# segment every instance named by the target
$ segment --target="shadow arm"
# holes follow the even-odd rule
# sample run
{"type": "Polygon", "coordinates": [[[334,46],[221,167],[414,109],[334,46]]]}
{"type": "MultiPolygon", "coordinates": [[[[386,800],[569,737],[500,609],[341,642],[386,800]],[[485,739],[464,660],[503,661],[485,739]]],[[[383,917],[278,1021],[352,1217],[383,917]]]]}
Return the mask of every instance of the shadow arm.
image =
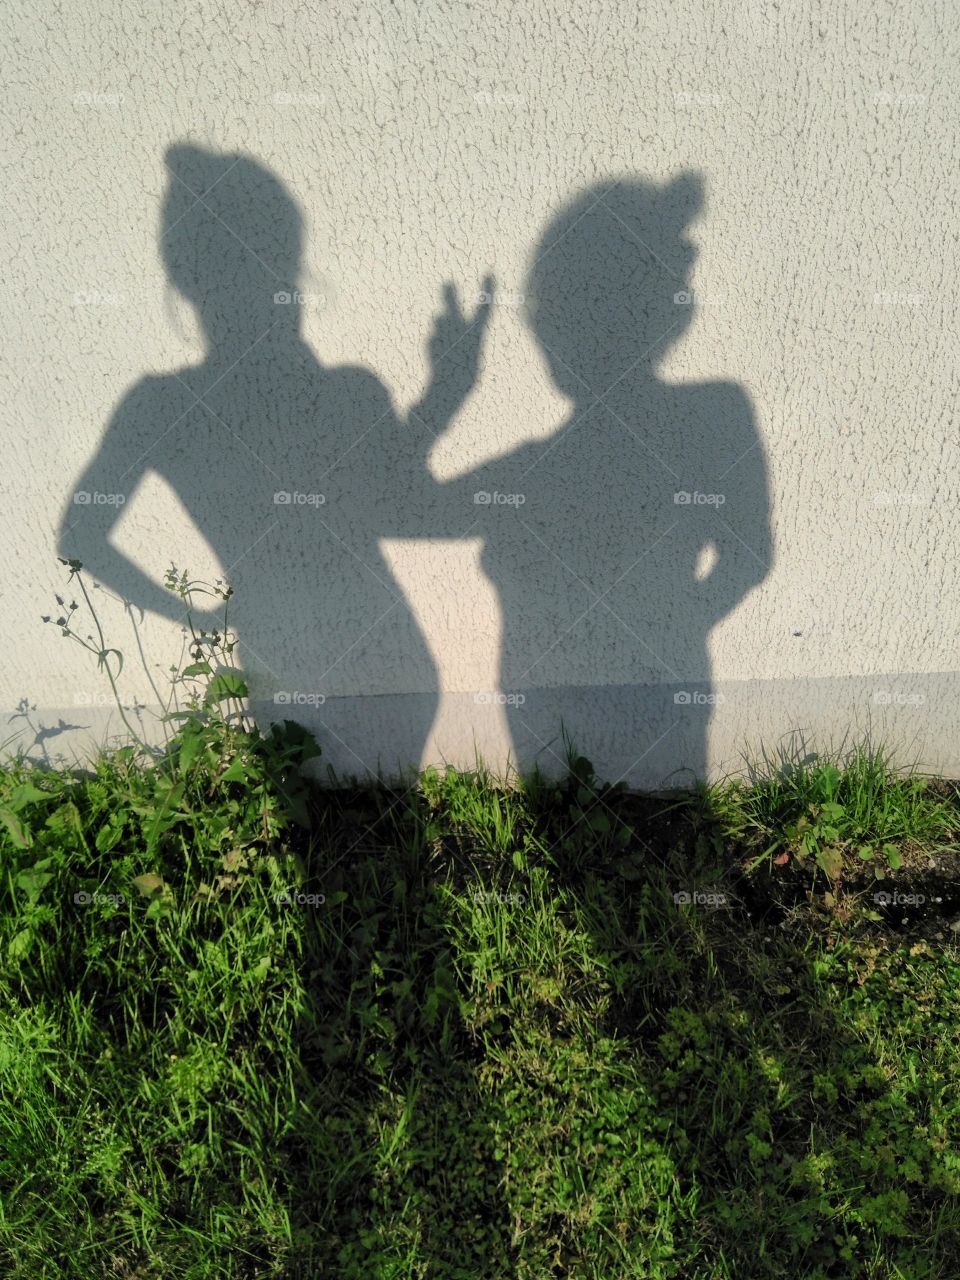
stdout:
{"type": "MultiPolygon", "coordinates": [[[[67,498],[58,527],[58,555],[67,560],[78,559],[88,574],[127,603],[179,623],[186,621],[182,603],[176,593],[153,581],[131,560],[111,544],[110,538],[124,508],[149,470],[151,440],[143,425],[150,420],[150,404],[156,405],[147,384],[142,384],[130,393],[115,413],[96,452],[74,484],[67,498]]],[[[207,611],[193,611],[196,626],[208,626],[207,611]]]]}
{"type": "Polygon", "coordinates": [[[716,562],[700,586],[709,602],[708,610],[715,622],[729,614],[748,593],[763,582],[771,571],[774,551],[771,527],[769,487],[765,455],[751,415],[747,410],[751,430],[742,434],[738,447],[732,451],[725,472],[717,476],[715,487],[723,497],[723,503],[714,509],[712,522],[715,529],[716,562]]]}
{"type": "Polygon", "coordinates": [[[493,278],[488,276],[484,281],[473,316],[468,316],[462,311],[454,286],[448,283],[444,289],[444,311],[436,317],[428,345],[431,373],[429,384],[419,402],[409,410],[411,425],[418,426],[435,439],[450,425],[476,384],[479,372],[481,348],[491,309],[493,278]]]}

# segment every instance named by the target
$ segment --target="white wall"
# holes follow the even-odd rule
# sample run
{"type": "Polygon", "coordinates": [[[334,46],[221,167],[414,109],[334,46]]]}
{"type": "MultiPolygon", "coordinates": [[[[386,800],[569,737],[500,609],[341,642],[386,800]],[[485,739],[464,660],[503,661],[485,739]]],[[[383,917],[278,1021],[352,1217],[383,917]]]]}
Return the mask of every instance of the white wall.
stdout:
{"type": "Polygon", "coordinates": [[[79,555],[105,585],[98,597],[109,642],[127,653],[122,690],[151,704],[182,641],[159,584],[169,563],[233,581],[241,654],[265,719],[279,691],[325,697],[298,717],[316,726],[329,763],[356,773],[418,759],[558,764],[560,722],[606,775],[652,786],[683,769],[735,770],[743,752],[875,735],[929,769],[958,771],[956,327],[958,15],[949,3],[684,3],[641,10],[604,0],[585,5],[199,3],[184,8],[68,0],[57,13],[14,1],[7,10],[4,374],[2,709],[34,708],[7,728],[8,745],[69,756],[120,727],[98,703],[107,687],[90,656],[40,621],[65,579],[56,554],[79,555]],[[433,397],[428,339],[449,282],[470,314],[487,270],[497,280],[475,372],[470,361],[481,326],[441,334],[433,397]],[[73,494],[99,484],[124,496],[123,508],[74,504],[73,494]],[[323,493],[324,505],[276,506],[275,491],[323,493]],[[522,493],[524,505],[472,503],[475,491],[522,493]],[[721,493],[725,504],[676,505],[675,492],[721,493]],[[306,296],[304,306],[273,306],[280,286],[306,296]]]}

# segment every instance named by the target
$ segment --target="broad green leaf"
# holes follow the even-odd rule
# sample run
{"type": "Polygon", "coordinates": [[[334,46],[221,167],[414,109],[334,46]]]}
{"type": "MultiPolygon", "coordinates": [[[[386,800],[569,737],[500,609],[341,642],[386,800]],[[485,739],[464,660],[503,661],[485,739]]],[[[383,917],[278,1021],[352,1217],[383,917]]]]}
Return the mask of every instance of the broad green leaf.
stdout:
{"type": "Polygon", "coordinates": [[[34,933],[30,928],[19,931],[11,940],[8,949],[8,953],[11,959],[19,959],[26,955],[33,943],[34,939],[34,933]]]}
{"type": "Polygon", "coordinates": [[[20,872],[15,878],[16,885],[27,894],[31,901],[36,901],[45,885],[53,879],[52,874],[34,867],[20,872]]]}
{"type": "Polygon", "coordinates": [[[210,682],[204,699],[205,703],[220,701],[230,698],[245,698],[249,695],[247,686],[238,673],[227,671],[216,674],[210,682]]]}
{"type": "Polygon", "coordinates": [[[834,880],[838,879],[842,873],[843,859],[841,850],[835,846],[828,846],[818,851],[816,855],[816,861],[829,879],[834,880]]]}
{"type": "Polygon", "coordinates": [[[185,668],[182,674],[183,678],[193,677],[201,675],[212,674],[212,668],[208,662],[204,661],[200,661],[192,664],[185,668]]]}
{"type": "Polygon", "coordinates": [[[28,830],[13,811],[5,807],[0,807],[0,819],[6,827],[12,841],[19,848],[31,848],[32,841],[28,830]]]}
{"type": "Polygon", "coordinates": [[[109,821],[101,827],[96,836],[95,843],[97,850],[102,853],[106,853],[113,849],[119,842],[123,835],[126,815],[125,810],[111,815],[109,821]]]}
{"type": "Polygon", "coordinates": [[[55,831],[64,832],[68,827],[80,834],[84,832],[84,822],[79,810],[73,801],[68,801],[61,805],[47,817],[46,825],[55,831]]]}
{"type": "Polygon", "coordinates": [[[162,834],[178,823],[190,816],[176,810],[183,798],[185,788],[182,781],[174,785],[163,799],[159,809],[149,809],[145,816],[152,816],[152,820],[146,828],[145,839],[148,852],[152,852],[162,834]]]}
{"type": "Polygon", "coordinates": [[[178,762],[181,773],[187,774],[204,747],[204,740],[199,732],[184,733],[181,743],[178,762]]]}
{"type": "Polygon", "coordinates": [[[247,777],[247,771],[245,766],[241,760],[234,760],[220,777],[220,781],[245,781],[247,777]]]}
{"type": "Polygon", "coordinates": [[[825,789],[830,797],[834,795],[840,781],[841,775],[838,769],[833,765],[824,765],[818,772],[825,789]]]}
{"type": "Polygon", "coordinates": [[[156,873],[144,873],[133,878],[133,884],[143,896],[153,897],[157,892],[162,892],[167,888],[161,876],[156,873]]]}
{"type": "Polygon", "coordinates": [[[41,790],[29,783],[24,783],[13,788],[6,800],[7,806],[16,813],[20,812],[26,805],[50,800],[56,798],[54,794],[41,790]]]}

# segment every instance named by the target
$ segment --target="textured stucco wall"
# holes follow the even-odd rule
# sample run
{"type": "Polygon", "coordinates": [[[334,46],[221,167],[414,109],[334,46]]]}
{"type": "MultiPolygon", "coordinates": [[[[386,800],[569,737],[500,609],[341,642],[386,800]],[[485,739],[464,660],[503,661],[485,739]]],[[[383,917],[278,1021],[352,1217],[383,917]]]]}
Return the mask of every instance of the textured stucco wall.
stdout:
{"type": "Polygon", "coordinates": [[[97,595],[109,642],[126,652],[122,691],[151,705],[183,643],[171,597],[158,586],[169,563],[232,581],[241,652],[261,715],[293,714],[316,727],[330,763],[354,773],[420,760],[558,765],[561,724],[606,775],[656,785],[683,770],[734,771],[743,753],[875,735],[929,769],[960,771],[957,659],[957,118],[960,20],[949,2],[688,2],[639,8],[598,0],[586,5],[199,3],[177,11],[110,0],[45,9],[11,0],[6,16],[4,388],[2,710],[12,714],[7,743],[70,756],[120,728],[90,655],[41,624],[64,580],[55,555],[79,555],[104,587],[97,595]],[[76,503],[76,493],[122,494],[125,502],[76,503]],[[321,496],[278,505],[276,492],[321,496]],[[488,271],[491,305],[477,304],[488,271]]]}

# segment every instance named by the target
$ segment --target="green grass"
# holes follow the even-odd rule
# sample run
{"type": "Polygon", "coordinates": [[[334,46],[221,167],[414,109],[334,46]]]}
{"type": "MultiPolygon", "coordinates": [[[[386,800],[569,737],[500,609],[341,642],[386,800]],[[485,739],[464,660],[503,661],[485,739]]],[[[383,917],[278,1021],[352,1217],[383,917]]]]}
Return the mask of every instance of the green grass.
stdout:
{"type": "Polygon", "coordinates": [[[845,853],[867,862],[886,859],[897,870],[903,847],[927,850],[953,847],[958,821],[956,794],[947,784],[937,787],[927,777],[895,770],[884,752],[857,748],[840,759],[811,755],[760,773],[749,784],[739,781],[701,789],[700,801],[704,811],[713,815],[724,835],[760,850],[756,862],[775,855],[812,856],[834,880],[845,853]]]}
{"type": "Polygon", "coordinates": [[[104,757],[88,775],[72,776],[11,764],[0,770],[0,1268],[12,1280],[58,1277],[439,1280],[810,1277],[927,1280],[960,1276],[960,959],[944,905],[916,936],[878,912],[842,910],[861,873],[914,878],[932,853],[953,858],[958,805],[952,788],[900,775],[865,753],[687,795],[655,798],[602,787],[581,757],[561,783],[535,776],[506,791],[481,773],[426,772],[409,791],[353,786],[305,788],[298,777],[312,744],[293,728],[267,739],[188,719],[162,759],[148,763],[129,750],[104,757]],[[789,911],[776,891],[793,885],[789,911]]]}

